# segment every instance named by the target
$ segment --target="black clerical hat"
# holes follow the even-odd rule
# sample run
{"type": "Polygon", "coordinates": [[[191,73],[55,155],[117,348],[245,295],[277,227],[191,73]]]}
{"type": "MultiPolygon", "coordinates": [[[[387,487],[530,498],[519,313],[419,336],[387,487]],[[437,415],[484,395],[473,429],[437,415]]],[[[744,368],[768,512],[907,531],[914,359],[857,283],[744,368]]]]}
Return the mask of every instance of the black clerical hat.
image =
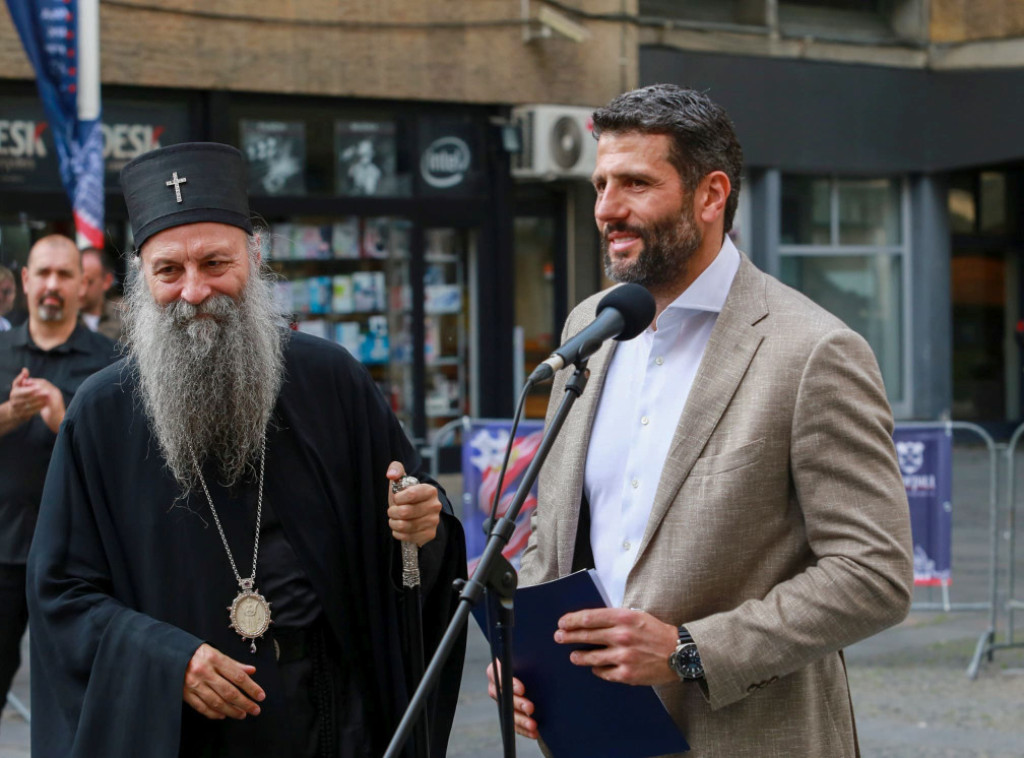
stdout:
{"type": "Polygon", "coordinates": [[[126,164],[119,175],[130,218],[137,252],[151,235],[172,227],[201,222],[217,222],[238,227],[251,234],[253,229],[249,214],[246,186],[246,166],[242,153],[229,145],[214,143],[181,143],[143,154],[126,164]]]}

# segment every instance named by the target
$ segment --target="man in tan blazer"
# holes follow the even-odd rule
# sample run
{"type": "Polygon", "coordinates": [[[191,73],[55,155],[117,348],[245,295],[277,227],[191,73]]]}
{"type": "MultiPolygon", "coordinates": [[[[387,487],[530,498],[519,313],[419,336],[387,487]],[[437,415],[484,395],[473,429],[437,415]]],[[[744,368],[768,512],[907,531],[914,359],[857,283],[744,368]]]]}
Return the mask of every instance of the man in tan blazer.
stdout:
{"type": "MultiPolygon", "coordinates": [[[[598,146],[595,213],[610,277],[645,285],[655,297],[658,312],[652,326],[634,341],[607,344],[589,361],[590,383],[571,413],[541,474],[539,499],[520,576],[522,585],[539,583],[594,565],[616,607],[566,615],[552,632],[560,643],[597,643],[598,650],[571,653],[572,661],[606,680],[654,686],[691,745],[690,758],[839,758],[859,755],[842,648],[901,621],[908,611],[913,581],[908,507],[891,437],[893,421],[876,361],[866,341],[813,302],[756,269],[728,240],[739,189],[742,154],[726,113],[703,94],[665,84],[623,94],[594,114],[598,146]]],[[[516,730],[533,738],[542,719],[517,679],[516,730]]],[[[599,295],[582,302],[569,317],[563,336],[573,335],[593,320],[599,295]]],[[[548,414],[559,404],[571,368],[557,374],[548,414]]]]}

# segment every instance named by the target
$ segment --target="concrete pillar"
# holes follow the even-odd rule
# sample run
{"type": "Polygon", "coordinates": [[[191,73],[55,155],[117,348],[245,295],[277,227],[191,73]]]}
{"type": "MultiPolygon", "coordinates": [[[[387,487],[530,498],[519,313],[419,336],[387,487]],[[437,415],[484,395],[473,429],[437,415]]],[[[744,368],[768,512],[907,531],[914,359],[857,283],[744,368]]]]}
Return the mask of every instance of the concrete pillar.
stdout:
{"type": "Polygon", "coordinates": [[[911,237],[909,276],[910,306],[909,341],[911,418],[923,420],[949,418],[952,399],[951,238],[948,216],[948,189],[946,175],[915,175],[910,178],[911,237]]]}

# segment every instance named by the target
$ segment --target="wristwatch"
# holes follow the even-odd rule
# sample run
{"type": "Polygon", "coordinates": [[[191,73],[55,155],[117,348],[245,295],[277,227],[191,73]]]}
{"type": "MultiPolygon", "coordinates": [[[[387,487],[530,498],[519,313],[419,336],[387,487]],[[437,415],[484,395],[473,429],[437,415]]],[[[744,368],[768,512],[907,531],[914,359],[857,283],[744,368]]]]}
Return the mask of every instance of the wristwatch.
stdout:
{"type": "Polygon", "coordinates": [[[678,642],[674,651],[669,657],[668,662],[670,667],[679,677],[683,681],[691,681],[704,679],[704,670],[699,653],[692,637],[684,626],[678,626],[678,642]]]}

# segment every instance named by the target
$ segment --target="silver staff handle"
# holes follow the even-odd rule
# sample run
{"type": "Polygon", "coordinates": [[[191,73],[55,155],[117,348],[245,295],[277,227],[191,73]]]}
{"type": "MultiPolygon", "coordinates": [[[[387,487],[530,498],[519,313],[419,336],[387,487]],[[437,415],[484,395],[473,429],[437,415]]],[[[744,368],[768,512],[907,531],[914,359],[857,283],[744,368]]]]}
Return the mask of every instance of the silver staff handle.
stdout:
{"type": "MultiPolygon", "coordinates": [[[[420,575],[418,555],[418,548],[413,542],[401,541],[402,563],[402,583],[405,588],[418,588],[420,584],[420,575]]],[[[420,482],[417,477],[406,475],[391,483],[392,493],[397,493],[420,482]]]]}

